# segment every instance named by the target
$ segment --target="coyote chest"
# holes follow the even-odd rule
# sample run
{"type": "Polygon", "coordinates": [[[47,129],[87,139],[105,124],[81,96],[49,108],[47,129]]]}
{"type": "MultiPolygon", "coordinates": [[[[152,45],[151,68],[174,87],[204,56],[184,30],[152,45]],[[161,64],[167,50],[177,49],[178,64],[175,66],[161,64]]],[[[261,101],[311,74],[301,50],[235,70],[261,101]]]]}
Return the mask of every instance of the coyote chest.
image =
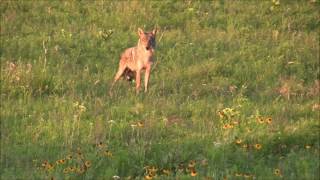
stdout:
{"type": "Polygon", "coordinates": [[[129,48],[122,54],[121,59],[124,62],[119,62],[127,66],[127,68],[131,70],[132,71],[136,71],[140,70],[145,69],[148,67],[146,66],[151,66],[153,62],[153,54],[155,53],[150,50],[144,50],[142,47],[141,49],[138,47],[131,47],[133,48],[129,48]]]}

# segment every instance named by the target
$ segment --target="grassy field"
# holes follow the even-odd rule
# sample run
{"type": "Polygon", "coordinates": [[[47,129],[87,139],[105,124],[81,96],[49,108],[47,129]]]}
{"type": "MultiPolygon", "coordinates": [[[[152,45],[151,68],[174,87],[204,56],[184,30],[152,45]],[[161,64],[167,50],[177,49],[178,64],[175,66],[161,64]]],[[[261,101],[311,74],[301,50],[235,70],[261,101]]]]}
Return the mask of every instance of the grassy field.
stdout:
{"type": "Polygon", "coordinates": [[[320,69],[319,56],[320,0],[243,1],[231,0],[198,1],[194,0],[176,1],[89,1],[82,0],[54,1],[1,0],[0,4],[1,18],[0,34],[1,38],[0,56],[1,60],[1,161],[0,175],[2,180],[27,179],[219,179],[284,179],[311,180],[320,178],[320,123],[320,69]],[[158,27],[156,60],[153,67],[148,92],[136,95],[134,84],[122,80],[115,86],[112,97],[108,93],[110,85],[117,70],[120,54],[125,49],[136,45],[138,38],[137,31],[138,27],[151,31],[154,27],[158,27]]]}

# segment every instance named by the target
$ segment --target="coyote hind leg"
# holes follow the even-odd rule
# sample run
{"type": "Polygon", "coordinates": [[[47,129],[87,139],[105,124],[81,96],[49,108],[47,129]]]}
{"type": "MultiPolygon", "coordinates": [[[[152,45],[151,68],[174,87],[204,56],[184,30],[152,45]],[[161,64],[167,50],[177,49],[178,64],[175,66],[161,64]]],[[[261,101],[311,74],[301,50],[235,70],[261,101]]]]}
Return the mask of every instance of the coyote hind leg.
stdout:
{"type": "Polygon", "coordinates": [[[109,91],[110,94],[111,92],[111,91],[113,88],[115,84],[120,78],[124,72],[126,68],[123,64],[120,63],[119,68],[114,78],[114,80],[109,91]]]}

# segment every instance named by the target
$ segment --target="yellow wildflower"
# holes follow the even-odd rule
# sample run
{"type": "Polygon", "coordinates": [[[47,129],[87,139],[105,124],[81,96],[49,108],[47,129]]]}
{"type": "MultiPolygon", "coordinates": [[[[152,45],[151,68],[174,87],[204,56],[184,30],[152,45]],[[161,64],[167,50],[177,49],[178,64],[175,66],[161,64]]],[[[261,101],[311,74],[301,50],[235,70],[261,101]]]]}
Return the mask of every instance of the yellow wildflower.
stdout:
{"type": "Polygon", "coordinates": [[[99,148],[103,147],[103,143],[101,142],[100,141],[97,145],[98,149],[99,148]]]}
{"type": "Polygon", "coordinates": [[[228,129],[229,127],[229,125],[228,124],[224,124],[223,127],[223,129],[228,129]]]}
{"type": "Polygon", "coordinates": [[[48,161],[46,159],[42,164],[43,167],[46,167],[48,165],[48,161]]]}
{"type": "Polygon", "coordinates": [[[218,114],[221,120],[222,119],[226,116],[225,115],[222,111],[218,111],[218,114]]]}
{"type": "Polygon", "coordinates": [[[153,176],[152,176],[148,174],[148,176],[147,174],[144,178],[145,180],[149,180],[153,179],[153,176]]]}
{"type": "Polygon", "coordinates": [[[85,165],[88,169],[91,165],[91,162],[89,161],[85,161],[85,165]]]}
{"type": "Polygon", "coordinates": [[[280,4],[280,0],[278,0],[273,3],[277,6],[281,5],[280,4]]]}
{"type": "Polygon", "coordinates": [[[197,173],[195,169],[191,169],[191,173],[190,174],[192,177],[197,176],[197,173]]]}
{"type": "Polygon", "coordinates": [[[78,107],[79,106],[79,102],[77,101],[73,103],[74,108],[75,107],[78,107]]]}
{"type": "Polygon", "coordinates": [[[77,169],[74,167],[68,167],[68,171],[71,172],[73,172],[77,169]]]}
{"type": "Polygon", "coordinates": [[[240,139],[238,139],[234,142],[239,145],[240,144],[242,143],[242,140],[240,139]]]}
{"type": "Polygon", "coordinates": [[[281,173],[280,168],[279,170],[278,168],[274,170],[274,174],[277,176],[281,176],[281,173]]]}
{"type": "Polygon", "coordinates": [[[243,143],[242,148],[247,149],[248,148],[248,144],[244,144],[243,143]]]}
{"type": "Polygon", "coordinates": [[[234,126],[235,125],[229,124],[228,123],[228,128],[232,129],[234,126]]]}
{"type": "Polygon", "coordinates": [[[57,160],[56,163],[57,164],[64,164],[65,163],[65,159],[59,159],[61,160],[57,160]]]}
{"type": "Polygon", "coordinates": [[[181,162],[178,166],[178,172],[183,172],[184,170],[184,164],[182,163],[181,162]]]}
{"type": "Polygon", "coordinates": [[[265,122],[263,118],[259,117],[257,119],[258,123],[263,124],[265,122]]]}
{"type": "Polygon", "coordinates": [[[255,144],[254,148],[255,146],[255,149],[259,150],[263,147],[262,146],[261,144],[255,144]]]}
{"type": "Polygon", "coordinates": [[[152,172],[150,173],[154,173],[158,171],[158,169],[153,166],[151,167],[150,167],[147,169],[149,173],[152,172]]]}
{"type": "Polygon", "coordinates": [[[271,124],[272,122],[272,118],[268,118],[265,120],[267,124],[271,124]]]}
{"type": "Polygon", "coordinates": [[[65,168],[63,171],[64,174],[65,172],[65,174],[69,172],[69,168],[65,168]]]}
{"type": "Polygon", "coordinates": [[[188,165],[189,168],[194,168],[196,164],[196,161],[195,160],[191,160],[188,165]]]}
{"type": "Polygon", "coordinates": [[[86,171],[86,167],[84,166],[85,167],[77,168],[76,171],[78,174],[82,174],[86,171]]]}
{"type": "Polygon", "coordinates": [[[104,155],[108,157],[112,157],[113,155],[111,151],[107,150],[105,152],[104,150],[104,155]]]}
{"type": "Polygon", "coordinates": [[[71,160],[72,159],[72,155],[67,155],[66,159],[71,160]]]}
{"type": "Polygon", "coordinates": [[[80,107],[79,108],[80,112],[85,112],[86,111],[86,107],[82,104],[78,106],[80,107]]]}
{"type": "Polygon", "coordinates": [[[137,123],[138,127],[144,127],[144,126],[143,122],[139,122],[137,123]]]}
{"type": "Polygon", "coordinates": [[[171,175],[169,174],[171,173],[169,169],[164,169],[162,170],[163,174],[167,175],[171,175]]]}
{"type": "Polygon", "coordinates": [[[46,167],[48,171],[49,170],[51,170],[55,167],[53,166],[55,165],[48,163],[46,167]]]}
{"type": "Polygon", "coordinates": [[[238,125],[239,123],[239,121],[234,121],[232,122],[234,125],[238,125]]]}

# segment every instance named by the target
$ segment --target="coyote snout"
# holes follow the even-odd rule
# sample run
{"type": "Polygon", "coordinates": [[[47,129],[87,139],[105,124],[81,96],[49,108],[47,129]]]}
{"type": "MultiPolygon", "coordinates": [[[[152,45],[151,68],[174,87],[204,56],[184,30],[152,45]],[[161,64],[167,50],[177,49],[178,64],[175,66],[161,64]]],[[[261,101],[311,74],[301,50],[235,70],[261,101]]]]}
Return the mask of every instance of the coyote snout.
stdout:
{"type": "Polygon", "coordinates": [[[122,75],[126,79],[130,81],[135,78],[136,82],[136,90],[138,94],[140,87],[141,71],[145,69],[144,88],[145,93],[148,88],[148,83],[150,75],[151,66],[153,62],[154,55],[156,43],[155,37],[156,37],[157,30],[155,29],[151,32],[144,32],[142,29],[138,28],[138,32],[139,38],[137,46],[126,49],[122,54],[120,60],[118,69],[111,87],[112,88],[116,82],[122,75]]]}

